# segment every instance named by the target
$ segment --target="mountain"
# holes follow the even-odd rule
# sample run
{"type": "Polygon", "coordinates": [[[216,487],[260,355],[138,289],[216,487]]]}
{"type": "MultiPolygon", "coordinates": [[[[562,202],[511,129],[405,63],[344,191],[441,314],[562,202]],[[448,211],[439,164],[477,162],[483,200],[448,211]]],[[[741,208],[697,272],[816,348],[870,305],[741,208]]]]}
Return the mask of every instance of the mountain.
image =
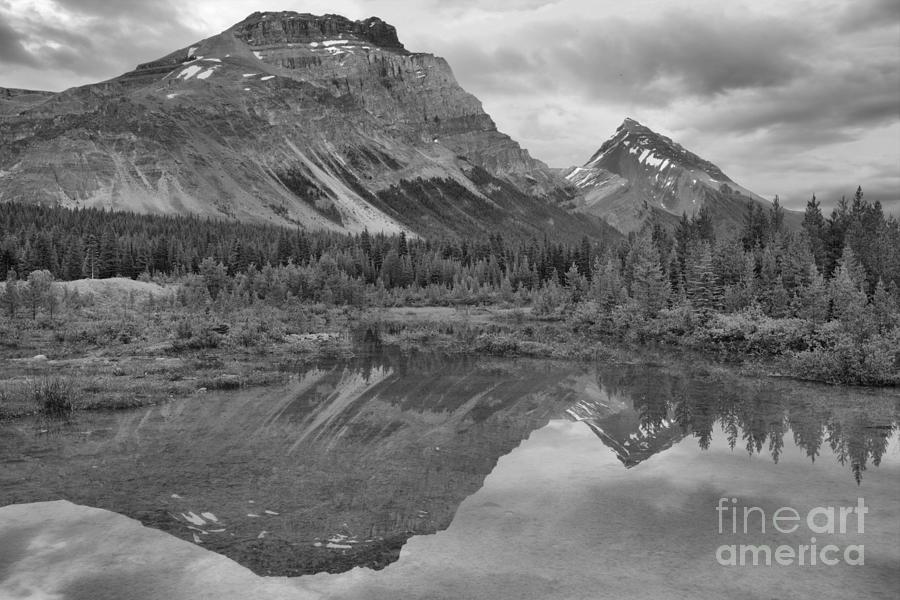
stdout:
{"type": "Polygon", "coordinates": [[[637,399],[631,394],[614,391],[601,386],[583,389],[580,399],[565,411],[570,419],[585,423],[600,440],[603,444],[612,450],[626,468],[631,468],[666,450],[684,438],[688,432],[687,428],[679,426],[674,420],[672,414],[659,415],[656,419],[648,419],[642,413],[643,407],[634,405],[637,399]]]}
{"type": "MultiPolygon", "coordinates": [[[[736,183],[714,164],[687,150],[669,138],[659,134],[632,119],[626,119],[615,132],[583,166],[569,169],[563,173],[568,182],[579,190],[581,198],[575,210],[606,219],[608,223],[623,233],[637,230],[648,217],[654,215],[665,223],[674,224],[683,214],[694,215],[704,205],[710,210],[717,231],[733,231],[741,227],[748,210],[748,203],[758,204],[768,211],[773,204],[757,194],[736,183]]],[[[785,210],[785,225],[790,228],[800,227],[802,213],[785,210]]]]}
{"type": "Polygon", "coordinates": [[[601,220],[570,213],[571,186],[498,129],[479,101],[458,85],[446,60],[429,54],[409,52],[398,39],[395,28],[375,17],[355,22],[340,16],[257,12],[222,33],[180,49],[111,80],[56,93],[0,89],[0,200],[164,214],[192,214],[346,232],[403,230],[420,236],[467,235],[501,230],[515,236],[550,234],[572,239],[611,231],[601,220]]]}

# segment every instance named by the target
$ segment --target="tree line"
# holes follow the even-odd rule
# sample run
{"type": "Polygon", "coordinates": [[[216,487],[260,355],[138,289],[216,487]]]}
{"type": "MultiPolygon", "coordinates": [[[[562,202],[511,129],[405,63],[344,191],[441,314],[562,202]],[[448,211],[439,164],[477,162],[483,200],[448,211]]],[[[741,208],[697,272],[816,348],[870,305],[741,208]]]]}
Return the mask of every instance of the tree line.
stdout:
{"type": "Polygon", "coordinates": [[[467,276],[483,283],[499,285],[504,276],[511,278],[514,286],[532,287],[564,272],[573,262],[588,277],[592,257],[602,246],[583,241],[580,245],[565,245],[544,239],[509,244],[499,233],[480,240],[424,240],[402,234],[393,236],[365,231],[355,236],[213,220],[192,216],[156,216],[88,209],[71,209],[7,203],[0,217],[0,273],[26,274],[36,270],[47,270],[56,280],[198,274],[205,258],[223,266],[229,277],[255,269],[292,265],[303,266],[335,262],[342,273],[371,285],[378,282],[389,288],[433,284],[449,286],[467,276]]]}
{"type": "Polygon", "coordinates": [[[234,289],[245,295],[346,303],[361,302],[367,290],[402,291],[414,295],[428,289],[428,298],[437,301],[523,301],[545,306],[590,301],[607,312],[621,306],[650,318],[665,309],[685,305],[698,312],[734,313],[754,306],[772,318],[800,317],[817,323],[849,316],[868,306],[895,311],[900,293],[900,222],[884,213],[879,203],[867,202],[860,188],[850,202],[842,200],[827,219],[815,197],[808,202],[801,232],[787,231],[777,201],[768,212],[759,205],[751,206],[743,228],[731,236],[716,236],[708,210],[682,218],[673,231],[652,220],[623,240],[567,245],[544,239],[506,241],[500,233],[475,241],[455,239],[435,240],[367,232],[350,235],[211,220],[193,216],[155,216],[103,211],[7,204],[0,216],[0,271],[13,280],[39,271],[56,280],[125,277],[195,276],[203,282],[211,299],[234,289]]]}

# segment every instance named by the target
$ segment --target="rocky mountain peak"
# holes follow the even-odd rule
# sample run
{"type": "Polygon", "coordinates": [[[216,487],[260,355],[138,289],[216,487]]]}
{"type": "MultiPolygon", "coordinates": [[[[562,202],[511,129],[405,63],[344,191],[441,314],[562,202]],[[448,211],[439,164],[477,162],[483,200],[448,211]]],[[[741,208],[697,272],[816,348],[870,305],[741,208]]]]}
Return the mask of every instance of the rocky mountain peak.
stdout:
{"type": "MultiPolygon", "coordinates": [[[[758,195],[734,182],[718,166],[686,149],[678,143],[631,118],[626,118],[615,132],[583,166],[573,168],[566,173],[565,178],[582,193],[583,201],[580,208],[583,212],[602,217],[622,232],[632,231],[641,227],[648,217],[654,214],[664,222],[672,223],[683,214],[694,215],[705,205],[717,219],[716,226],[726,231],[740,227],[749,202],[760,203],[768,209],[769,203],[758,195]]],[[[794,221],[794,215],[788,215],[790,222],[794,221]]]]}
{"type": "Polygon", "coordinates": [[[626,117],[622,123],[617,129],[618,132],[620,130],[635,131],[641,130],[650,132],[651,130],[636,120],[629,117],[626,117]]]}
{"type": "Polygon", "coordinates": [[[718,166],[689,151],[670,138],[654,131],[634,119],[626,118],[616,131],[589,160],[588,165],[606,169],[614,173],[624,176],[618,154],[623,151],[640,163],[663,168],[674,165],[688,169],[702,171],[718,182],[732,182],[718,166]]]}
{"type": "Polygon", "coordinates": [[[332,41],[350,40],[369,43],[382,48],[405,52],[403,44],[399,41],[395,27],[376,17],[372,17],[359,21],[353,21],[343,16],[334,14],[318,15],[288,11],[282,12],[255,12],[229,29],[236,37],[251,46],[263,46],[275,44],[320,44],[332,41]]]}

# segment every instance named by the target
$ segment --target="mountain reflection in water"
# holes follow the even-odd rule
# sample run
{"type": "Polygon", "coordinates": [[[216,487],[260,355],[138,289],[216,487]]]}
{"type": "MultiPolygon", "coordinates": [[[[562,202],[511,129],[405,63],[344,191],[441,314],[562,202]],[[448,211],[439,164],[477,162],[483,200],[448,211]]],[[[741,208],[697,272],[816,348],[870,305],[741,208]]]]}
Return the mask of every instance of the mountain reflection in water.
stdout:
{"type": "Polygon", "coordinates": [[[448,528],[461,502],[479,489],[498,461],[553,418],[582,420],[627,468],[638,465],[690,435],[698,438],[698,452],[708,447],[714,431],[723,430],[732,448],[742,447],[752,454],[767,453],[777,462],[787,435],[814,460],[826,451],[851,470],[858,483],[869,465],[878,465],[897,426],[898,396],[893,393],[825,387],[778,380],[749,380],[726,373],[686,373],[653,366],[587,366],[535,360],[477,359],[379,355],[299,370],[286,387],[199,396],[151,408],[115,413],[83,413],[73,422],[43,433],[40,422],[20,421],[0,426],[0,504],[60,499],[116,511],[230,557],[261,574],[296,575],[321,571],[339,572],[361,565],[380,569],[396,559],[407,538],[448,528]]]}

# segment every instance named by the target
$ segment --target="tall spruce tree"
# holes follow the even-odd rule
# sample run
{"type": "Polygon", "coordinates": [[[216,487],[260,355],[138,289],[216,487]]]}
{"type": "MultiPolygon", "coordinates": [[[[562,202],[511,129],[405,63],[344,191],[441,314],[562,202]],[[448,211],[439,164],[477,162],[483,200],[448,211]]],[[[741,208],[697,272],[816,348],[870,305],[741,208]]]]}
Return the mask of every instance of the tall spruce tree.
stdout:
{"type": "Polygon", "coordinates": [[[661,267],[659,254],[648,230],[644,229],[636,236],[627,260],[632,274],[631,289],[631,296],[642,314],[649,317],[655,316],[659,311],[666,306],[669,294],[669,285],[661,267]]]}
{"type": "Polygon", "coordinates": [[[819,203],[814,194],[811,199],[807,202],[802,226],[807,237],[810,248],[819,269],[825,269],[827,256],[826,249],[826,223],[819,203]]]}

